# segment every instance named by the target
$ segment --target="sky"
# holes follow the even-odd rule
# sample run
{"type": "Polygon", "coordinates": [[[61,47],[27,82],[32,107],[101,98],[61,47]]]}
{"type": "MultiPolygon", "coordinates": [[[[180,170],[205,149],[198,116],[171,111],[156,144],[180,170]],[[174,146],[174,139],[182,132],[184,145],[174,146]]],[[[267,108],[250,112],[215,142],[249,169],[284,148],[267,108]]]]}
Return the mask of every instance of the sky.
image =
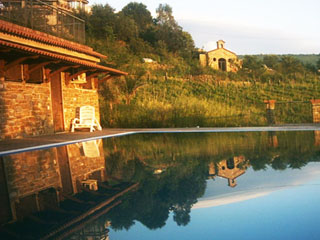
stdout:
{"type": "MultiPolygon", "coordinates": [[[[238,54],[320,54],[320,12],[320,0],[314,0],[219,0],[166,0],[162,1],[154,0],[136,0],[147,6],[148,10],[156,17],[155,9],[161,4],[167,3],[172,7],[174,17],[183,30],[189,32],[192,36],[195,42],[196,47],[203,48],[208,51],[216,48],[216,41],[221,39],[226,42],[226,48],[238,54]]],[[[96,4],[108,4],[118,12],[131,1],[127,0],[89,0],[89,5],[96,4]]]]}

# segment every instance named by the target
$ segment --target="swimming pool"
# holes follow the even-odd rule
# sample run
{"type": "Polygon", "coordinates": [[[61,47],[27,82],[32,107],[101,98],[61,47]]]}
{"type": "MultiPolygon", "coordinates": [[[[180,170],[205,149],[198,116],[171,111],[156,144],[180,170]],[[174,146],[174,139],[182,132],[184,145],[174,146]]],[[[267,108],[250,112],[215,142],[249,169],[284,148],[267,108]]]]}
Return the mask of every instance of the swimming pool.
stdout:
{"type": "Polygon", "coordinates": [[[318,131],[292,131],[286,132],[174,133],[139,134],[88,141],[74,144],[3,156],[1,160],[0,176],[1,180],[1,206],[5,206],[1,215],[1,239],[15,239],[20,236],[26,236],[35,239],[132,239],[231,239],[236,237],[242,239],[317,239],[320,231],[316,225],[320,215],[319,200],[320,162],[320,135],[318,131]]]}

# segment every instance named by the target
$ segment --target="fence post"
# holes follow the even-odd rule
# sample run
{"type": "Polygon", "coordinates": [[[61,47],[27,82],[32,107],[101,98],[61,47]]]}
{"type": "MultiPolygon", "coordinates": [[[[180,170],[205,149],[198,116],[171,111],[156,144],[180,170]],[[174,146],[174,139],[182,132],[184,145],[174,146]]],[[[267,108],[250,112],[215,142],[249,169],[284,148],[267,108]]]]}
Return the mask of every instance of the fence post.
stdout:
{"type": "Polygon", "coordinates": [[[276,123],[275,122],[274,112],[276,100],[264,100],[264,102],[266,105],[266,116],[268,125],[272,125],[276,123]]]}
{"type": "Polygon", "coordinates": [[[312,109],[313,123],[320,123],[320,99],[313,99],[312,101],[311,99],[312,109]]]}

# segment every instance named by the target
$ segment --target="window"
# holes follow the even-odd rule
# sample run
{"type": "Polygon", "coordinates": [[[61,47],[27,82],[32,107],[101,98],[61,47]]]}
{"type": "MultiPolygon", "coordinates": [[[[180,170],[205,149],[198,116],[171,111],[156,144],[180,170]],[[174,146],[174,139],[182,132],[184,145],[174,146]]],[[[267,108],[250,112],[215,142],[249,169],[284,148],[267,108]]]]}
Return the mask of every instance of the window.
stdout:
{"type": "Polygon", "coordinates": [[[22,82],[22,75],[23,69],[22,65],[18,64],[18,65],[13,66],[6,70],[5,73],[5,81],[22,82]]]}
{"type": "MultiPolygon", "coordinates": [[[[38,68],[30,72],[29,73],[28,79],[26,79],[26,82],[29,83],[34,83],[38,84],[43,83],[44,75],[44,71],[43,67],[39,67],[41,68],[38,68]]],[[[28,68],[25,70],[28,70],[33,69],[31,68],[36,66],[30,66],[27,65],[23,68],[28,68]]]]}
{"type": "Polygon", "coordinates": [[[71,80],[72,83],[82,84],[87,83],[86,78],[86,73],[83,73],[81,74],[76,77],[72,79],[71,80]]]}

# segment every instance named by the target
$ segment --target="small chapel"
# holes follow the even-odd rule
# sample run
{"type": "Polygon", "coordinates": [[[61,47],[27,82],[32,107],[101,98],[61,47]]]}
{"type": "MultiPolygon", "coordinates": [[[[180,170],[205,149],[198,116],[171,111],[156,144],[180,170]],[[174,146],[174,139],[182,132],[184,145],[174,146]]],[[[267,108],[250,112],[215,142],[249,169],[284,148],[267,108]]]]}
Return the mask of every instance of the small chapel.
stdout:
{"type": "Polygon", "coordinates": [[[237,55],[233,52],[229,50],[225,49],[225,43],[223,40],[219,40],[218,42],[217,40],[217,48],[213,50],[207,52],[203,52],[199,54],[199,58],[201,66],[206,67],[204,66],[208,66],[214,69],[222,71],[231,72],[236,72],[241,68],[242,62],[242,61],[238,59],[237,55]]]}

